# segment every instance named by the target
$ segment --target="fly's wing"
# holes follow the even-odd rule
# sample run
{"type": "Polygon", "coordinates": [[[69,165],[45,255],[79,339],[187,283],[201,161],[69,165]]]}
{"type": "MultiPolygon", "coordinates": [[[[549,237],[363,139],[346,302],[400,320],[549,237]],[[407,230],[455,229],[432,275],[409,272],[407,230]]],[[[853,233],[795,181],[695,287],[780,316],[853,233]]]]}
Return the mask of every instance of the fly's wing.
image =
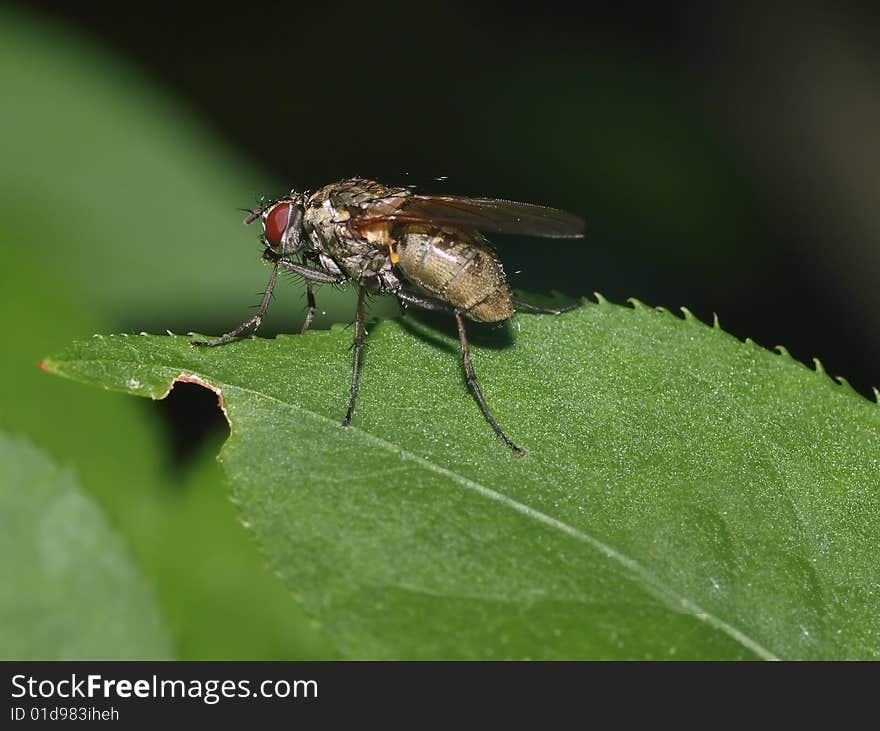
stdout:
{"type": "Polygon", "coordinates": [[[359,227],[387,221],[395,222],[429,224],[479,230],[483,232],[513,234],[552,238],[581,238],[584,234],[585,222],[577,216],[560,210],[537,205],[499,199],[438,195],[412,195],[394,196],[376,202],[353,223],[359,227]]]}

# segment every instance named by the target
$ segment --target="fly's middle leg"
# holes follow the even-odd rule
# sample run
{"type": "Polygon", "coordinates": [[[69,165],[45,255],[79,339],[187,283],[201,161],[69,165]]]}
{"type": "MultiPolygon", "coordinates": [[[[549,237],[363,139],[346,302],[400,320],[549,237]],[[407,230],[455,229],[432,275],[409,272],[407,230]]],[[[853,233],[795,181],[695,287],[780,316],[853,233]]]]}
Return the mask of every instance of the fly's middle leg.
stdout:
{"type": "Polygon", "coordinates": [[[301,328],[300,334],[305,334],[308,330],[312,323],[314,318],[316,307],[316,303],[312,281],[307,279],[306,281],[307,299],[307,308],[306,317],[301,328]]]}
{"type": "Polygon", "coordinates": [[[345,417],[340,425],[346,429],[350,424],[354,409],[359,383],[359,373],[360,363],[364,334],[364,328],[365,314],[364,316],[366,288],[363,286],[359,286],[355,328],[354,359],[352,380],[347,410],[345,417]]]}

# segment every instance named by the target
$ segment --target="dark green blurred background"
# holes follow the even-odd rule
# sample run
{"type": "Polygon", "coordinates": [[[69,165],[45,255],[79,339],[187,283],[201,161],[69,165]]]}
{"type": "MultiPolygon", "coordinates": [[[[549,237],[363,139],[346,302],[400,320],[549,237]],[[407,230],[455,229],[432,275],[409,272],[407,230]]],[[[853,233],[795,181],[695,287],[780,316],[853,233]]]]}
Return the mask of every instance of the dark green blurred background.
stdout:
{"type": "MultiPolygon", "coordinates": [[[[804,362],[815,356],[866,395],[880,380],[880,290],[880,24],[871,4],[647,10],[639,4],[515,8],[507,3],[252,3],[207,11],[183,4],[7,3],[0,12],[0,89],[3,98],[0,239],[5,324],[2,428],[23,433],[74,467],[131,544],[157,589],[183,656],[308,657],[331,653],[269,577],[251,578],[263,568],[217,488],[212,456],[225,429],[208,392],[181,388],[161,406],[88,391],[35,373],[34,362],[71,339],[100,331],[223,331],[243,319],[265,282],[255,231],[242,227],[240,211],[260,197],[358,175],[440,191],[511,198],[567,208],[588,220],[588,239],[580,244],[506,240],[496,242],[515,286],[535,292],[593,293],[621,303],[629,296],[672,309],[685,305],[706,321],[716,312],[724,329],[768,347],[781,344],[804,362]],[[126,457],[127,428],[140,447],[126,457]],[[180,567],[188,561],[202,568],[195,579],[180,567]],[[214,626],[201,619],[208,607],[218,617],[214,626]]],[[[300,284],[283,286],[263,334],[293,330],[303,315],[300,284]]],[[[319,327],[351,317],[351,296],[321,291],[319,327]]],[[[377,304],[374,314],[394,312],[392,304],[377,304]]]]}

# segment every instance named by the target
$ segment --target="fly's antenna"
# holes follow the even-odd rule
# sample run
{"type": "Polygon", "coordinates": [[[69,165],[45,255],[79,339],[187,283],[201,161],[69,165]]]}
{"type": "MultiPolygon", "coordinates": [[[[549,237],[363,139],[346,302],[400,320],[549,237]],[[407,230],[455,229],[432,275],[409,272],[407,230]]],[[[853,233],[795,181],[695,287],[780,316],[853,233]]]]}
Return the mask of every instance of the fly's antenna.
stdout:
{"type": "Polygon", "coordinates": [[[270,208],[276,201],[269,201],[264,195],[259,199],[258,206],[254,209],[245,208],[237,210],[250,214],[244,219],[244,225],[249,225],[260,218],[266,210],[270,208]]]}
{"type": "Polygon", "coordinates": [[[247,212],[249,214],[244,220],[244,224],[249,225],[261,217],[265,209],[263,208],[259,208],[254,210],[248,209],[238,209],[243,212],[247,212]]]}
{"type": "Polygon", "coordinates": [[[278,199],[273,199],[269,200],[265,197],[260,199],[258,207],[254,209],[237,209],[249,214],[244,220],[244,225],[249,225],[260,218],[263,214],[277,203],[288,201],[298,206],[301,206],[305,194],[298,194],[292,191],[289,195],[278,199]]]}

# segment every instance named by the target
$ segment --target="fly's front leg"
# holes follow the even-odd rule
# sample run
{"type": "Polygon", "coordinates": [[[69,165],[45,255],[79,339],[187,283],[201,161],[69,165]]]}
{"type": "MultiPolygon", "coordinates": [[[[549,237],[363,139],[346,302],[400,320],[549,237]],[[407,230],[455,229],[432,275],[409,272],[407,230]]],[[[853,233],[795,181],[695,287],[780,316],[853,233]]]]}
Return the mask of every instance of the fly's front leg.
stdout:
{"type": "Polygon", "coordinates": [[[205,341],[190,341],[189,345],[195,347],[212,347],[224,344],[237,337],[249,328],[257,329],[268,308],[274,287],[276,283],[279,265],[277,262],[274,267],[265,291],[257,311],[253,316],[231,331],[219,337],[205,341]]]}
{"type": "Polygon", "coordinates": [[[512,449],[517,456],[522,456],[525,452],[513,442],[503,431],[493,416],[477,382],[475,372],[471,360],[468,341],[462,316],[459,311],[455,309],[454,314],[458,328],[464,367],[467,382],[474,394],[486,419],[496,433],[508,447],[512,449]]]}
{"type": "Polygon", "coordinates": [[[335,274],[293,262],[281,258],[277,263],[277,266],[295,273],[305,278],[307,282],[327,283],[340,284],[348,280],[344,275],[339,274],[335,274]]]}
{"type": "Polygon", "coordinates": [[[358,389],[360,360],[363,343],[364,329],[364,310],[366,289],[363,285],[359,286],[355,331],[353,374],[350,393],[346,415],[341,424],[342,428],[347,428],[350,424],[355,405],[355,401],[358,389]]]}
{"type": "Polygon", "coordinates": [[[255,331],[267,311],[276,282],[279,268],[290,270],[304,277],[307,283],[307,292],[309,299],[310,314],[307,314],[307,324],[311,324],[314,313],[315,302],[312,287],[312,282],[334,283],[338,284],[346,281],[345,277],[329,273],[282,259],[274,260],[274,267],[256,314],[231,331],[219,337],[206,341],[191,341],[190,345],[196,347],[212,347],[224,344],[235,338],[252,326],[255,331]]]}

